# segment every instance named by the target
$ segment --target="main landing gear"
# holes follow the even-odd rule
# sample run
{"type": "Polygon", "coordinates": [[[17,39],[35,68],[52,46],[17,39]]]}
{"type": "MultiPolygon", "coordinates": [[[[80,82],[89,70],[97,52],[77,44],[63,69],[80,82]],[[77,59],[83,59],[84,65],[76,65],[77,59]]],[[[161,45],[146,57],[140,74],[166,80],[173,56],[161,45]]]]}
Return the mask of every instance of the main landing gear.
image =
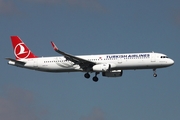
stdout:
{"type": "Polygon", "coordinates": [[[155,77],[157,77],[156,70],[157,69],[153,69],[154,74],[152,75],[155,77]]]}
{"type": "Polygon", "coordinates": [[[89,77],[90,79],[90,74],[89,73],[85,73],[84,76],[84,77],[88,79],[89,77]]]}
{"type": "MultiPolygon", "coordinates": [[[[99,73],[100,72],[96,72],[94,77],[91,79],[95,82],[97,82],[99,80],[97,76],[99,73]]],[[[90,79],[90,74],[89,73],[85,73],[84,76],[84,77],[88,79],[89,77],[90,79]]]]}

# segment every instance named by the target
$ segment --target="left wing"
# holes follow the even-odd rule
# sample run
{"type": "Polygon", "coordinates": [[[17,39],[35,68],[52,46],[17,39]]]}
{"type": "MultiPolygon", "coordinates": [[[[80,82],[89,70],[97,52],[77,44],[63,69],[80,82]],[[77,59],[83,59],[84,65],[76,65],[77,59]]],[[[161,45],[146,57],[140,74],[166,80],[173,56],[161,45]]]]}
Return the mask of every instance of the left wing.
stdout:
{"type": "Polygon", "coordinates": [[[59,50],[55,44],[53,44],[55,43],[51,41],[51,43],[53,47],[54,50],[65,57],[67,60],[74,62],[74,64],[78,64],[83,70],[87,70],[91,68],[95,65],[96,65],[96,63],[91,61],[86,60],[72,55],[59,50]]]}

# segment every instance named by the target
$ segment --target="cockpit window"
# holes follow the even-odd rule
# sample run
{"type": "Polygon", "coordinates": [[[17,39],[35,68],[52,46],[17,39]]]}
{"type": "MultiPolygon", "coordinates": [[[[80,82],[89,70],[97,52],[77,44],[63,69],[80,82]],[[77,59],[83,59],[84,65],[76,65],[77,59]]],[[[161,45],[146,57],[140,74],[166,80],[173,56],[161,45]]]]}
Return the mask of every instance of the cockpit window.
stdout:
{"type": "Polygon", "coordinates": [[[161,56],[161,58],[169,58],[166,56],[161,56]]]}

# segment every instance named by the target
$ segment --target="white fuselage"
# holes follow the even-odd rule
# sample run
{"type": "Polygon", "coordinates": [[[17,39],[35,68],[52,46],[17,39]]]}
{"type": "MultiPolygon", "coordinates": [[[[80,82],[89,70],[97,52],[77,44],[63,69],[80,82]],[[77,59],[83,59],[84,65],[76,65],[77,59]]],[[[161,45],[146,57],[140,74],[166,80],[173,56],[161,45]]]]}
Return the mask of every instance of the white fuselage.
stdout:
{"type": "MultiPolygon", "coordinates": [[[[155,53],[151,52],[153,53],[139,53],[119,54],[110,54],[90,55],[84,55],[78,56],[76,57],[82,58],[86,60],[94,62],[97,64],[111,64],[112,68],[112,70],[120,70],[147,69],[154,69],[166,67],[171,66],[174,62],[173,60],[169,58],[165,55],[160,53],[155,53]]],[[[75,71],[89,72],[89,71],[84,71],[79,65],[72,62],[68,60],[62,56],[58,56],[54,57],[46,57],[36,58],[24,59],[18,60],[23,62],[27,63],[23,65],[19,64],[15,64],[15,62],[11,61],[9,61],[9,64],[14,65],[20,67],[37,70],[39,71],[52,72],[77,72],[75,71]]],[[[91,71],[90,72],[94,72],[95,71],[91,71]]]]}
{"type": "Polygon", "coordinates": [[[63,56],[47,57],[39,57],[34,54],[21,39],[17,36],[11,36],[11,40],[14,52],[14,53],[16,59],[9,58],[5,58],[8,60],[8,64],[13,65],[19,67],[35,70],[47,72],[76,72],[78,71],[85,72],[84,77],[88,79],[89,77],[90,79],[90,73],[94,72],[95,74],[96,75],[92,78],[96,83],[98,80],[97,74],[102,73],[102,76],[107,77],[120,77],[123,75],[123,71],[125,70],[146,69],[153,69],[154,74],[152,75],[157,78],[156,70],[157,68],[161,68],[170,66],[174,64],[174,61],[166,56],[165,54],[157,53],[151,52],[153,53],[138,53],[116,54],[110,54],[88,55],[83,55],[75,56],[62,51],[58,49],[54,42],[51,41],[51,44],[55,52],[56,52],[62,55],[63,56]]]}

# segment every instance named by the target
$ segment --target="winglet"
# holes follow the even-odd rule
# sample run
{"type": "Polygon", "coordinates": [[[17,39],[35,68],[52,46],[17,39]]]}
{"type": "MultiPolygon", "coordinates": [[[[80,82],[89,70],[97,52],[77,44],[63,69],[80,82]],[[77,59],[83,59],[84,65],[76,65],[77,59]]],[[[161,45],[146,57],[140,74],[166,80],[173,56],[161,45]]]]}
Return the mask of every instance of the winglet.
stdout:
{"type": "Polygon", "coordinates": [[[54,42],[51,41],[51,43],[53,47],[53,48],[56,52],[58,49],[54,42]]]}

